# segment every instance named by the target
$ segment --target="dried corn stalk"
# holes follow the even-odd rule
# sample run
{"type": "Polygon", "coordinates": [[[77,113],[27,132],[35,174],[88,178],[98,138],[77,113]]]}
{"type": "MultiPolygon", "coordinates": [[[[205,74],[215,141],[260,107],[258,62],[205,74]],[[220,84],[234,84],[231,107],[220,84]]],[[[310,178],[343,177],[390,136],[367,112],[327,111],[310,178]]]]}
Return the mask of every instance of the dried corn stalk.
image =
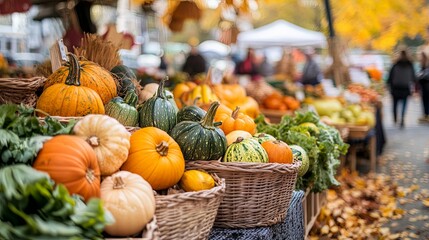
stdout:
{"type": "Polygon", "coordinates": [[[81,40],[81,47],[74,47],[74,51],[77,56],[84,59],[92,61],[98,64],[108,70],[110,70],[114,67],[121,64],[120,57],[118,51],[119,51],[118,47],[113,44],[109,41],[104,40],[102,37],[95,34],[86,34],[81,40]]]}
{"type": "Polygon", "coordinates": [[[52,65],[50,60],[48,60],[37,66],[36,71],[36,76],[42,76],[46,78],[48,78],[52,73],[52,65]]]}

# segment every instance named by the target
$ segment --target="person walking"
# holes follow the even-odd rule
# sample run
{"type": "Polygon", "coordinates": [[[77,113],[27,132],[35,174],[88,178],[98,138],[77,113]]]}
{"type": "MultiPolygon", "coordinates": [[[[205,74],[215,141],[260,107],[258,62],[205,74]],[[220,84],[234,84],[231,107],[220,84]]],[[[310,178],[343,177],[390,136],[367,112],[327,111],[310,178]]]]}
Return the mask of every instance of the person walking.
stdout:
{"type": "Polygon", "coordinates": [[[408,96],[412,95],[411,94],[411,86],[416,83],[416,77],[414,68],[406,50],[401,50],[399,57],[393,65],[390,70],[389,75],[387,82],[389,89],[393,99],[393,118],[396,125],[398,123],[397,112],[398,103],[402,101],[402,106],[400,123],[400,127],[404,129],[405,121],[405,116],[408,96]]]}
{"type": "Polygon", "coordinates": [[[417,77],[418,77],[418,81],[419,89],[420,90],[423,109],[423,116],[418,120],[421,122],[428,122],[429,124],[429,61],[428,57],[424,51],[421,52],[421,57],[420,61],[421,69],[417,77]]]}
{"type": "Polygon", "coordinates": [[[313,58],[313,56],[315,52],[313,49],[308,49],[304,52],[306,60],[300,81],[303,85],[316,85],[320,83],[322,79],[322,73],[319,66],[318,65],[313,58]]]}

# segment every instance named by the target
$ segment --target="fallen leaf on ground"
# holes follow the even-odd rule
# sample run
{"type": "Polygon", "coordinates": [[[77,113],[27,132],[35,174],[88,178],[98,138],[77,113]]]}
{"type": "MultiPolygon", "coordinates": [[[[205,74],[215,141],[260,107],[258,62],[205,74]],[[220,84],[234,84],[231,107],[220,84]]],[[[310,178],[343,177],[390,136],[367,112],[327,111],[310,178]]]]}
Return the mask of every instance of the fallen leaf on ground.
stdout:
{"type": "Polygon", "coordinates": [[[422,200],[423,205],[427,207],[429,207],[429,198],[422,200]]]}

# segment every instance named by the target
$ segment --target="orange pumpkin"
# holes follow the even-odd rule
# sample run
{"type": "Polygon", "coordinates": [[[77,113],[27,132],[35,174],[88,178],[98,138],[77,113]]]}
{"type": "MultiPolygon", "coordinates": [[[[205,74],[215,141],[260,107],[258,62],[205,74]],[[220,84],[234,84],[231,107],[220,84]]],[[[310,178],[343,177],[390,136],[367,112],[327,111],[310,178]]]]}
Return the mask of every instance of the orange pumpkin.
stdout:
{"type": "Polygon", "coordinates": [[[282,95],[276,92],[275,92],[264,99],[263,104],[267,109],[280,110],[287,110],[287,105],[284,103],[282,95]]]}
{"type": "MultiPolygon", "coordinates": [[[[216,112],[215,119],[216,117],[217,116],[221,116],[219,115],[224,114],[231,115],[232,114],[232,110],[224,104],[220,103],[220,104],[216,112]]],[[[201,108],[206,111],[208,111],[209,108],[211,104],[204,104],[200,106],[202,107],[201,108]]]]}
{"type": "Polygon", "coordinates": [[[238,84],[218,84],[213,86],[213,90],[216,95],[220,98],[222,102],[226,102],[231,104],[238,105],[233,103],[244,102],[246,97],[246,91],[243,87],[238,84]]]}
{"type": "Polygon", "coordinates": [[[248,132],[252,135],[256,133],[256,125],[253,119],[247,115],[239,111],[240,109],[239,107],[235,107],[237,108],[229,115],[224,113],[219,115],[216,115],[215,120],[215,122],[222,122],[222,125],[219,127],[225,132],[223,133],[228,134],[231,132],[235,130],[243,130],[248,132]]]}
{"type": "Polygon", "coordinates": [[[258,102],[253,98],[248,96],[249,97],[246,97],[244,102],[239,103],[238,102],[236,106],[239,106],[242,112],[246,114],[252,118],[256,118],[259,114],[260,113],[259,106],[258,102]]]}
{"type": "Polygon", "coordinates": [[[283,97],[283,101],[287,106],[287,108],[293,111],[299,109],[300,107],[300,102],[293,97],[289,96],[285,96],[283,97]]]}
{"type": "Polygon", "coordinates": [[[116,83],[109,71],[105,69],[93,62],[89,61],[78,61],[77,57],[73,54],[69,53],[68,54],[71,63],[57,69],[54,73],[49,76],[45,83],[44,90],[51,86],[58,83],[64,83],[70,78],[77,78],[84,87],[87,87],[93,90],[99,94],[103,102],[103,104],[107,104],[111,99],[117,96],[117,90],[116,83]]]}
{"type": "Polygon", "coordinates": [[[63,184],[71,194],[80,194],[87,202],[91,197],[100,197],[100,171],[95,152],[87,142],[76,136],[66,135],[60,135],[55,137],[44,143],[42,150],[39,153],[33,165],[35,169],[48,173],[55,182],[63,184]]]}
{"type": "Polygon", "coordinates": [[[184,173],[185,165],[185,161],[179,145],[163,130],[153,127],[145,127],[133,133],[130,140],[131,145],[127,161],[123,164],[121,169],[127,171],[137,174],[147,180],[154,190],[160,190],[167,189],[178,183],[184,173]]]}
{"type": "Polygon", "coordinates": [[[266,151],[268,155],[269,161],[271,163],[280,163],[291,164],[293,161],[293,154],[291,149],[288,144],[280,140],[269,140],[271,141],[266,141],[262,143],[262,146],[266,151]]]}
{"type": "Polygon", "coordinates": [[[188,81],[189,82],[180,83],[176,85],[172,92],[174,97],[174,99],[178,107],[179,108],[180,108],[184,107],[182,103],[181,99],[184,100],[184,94],[189,92],[195,88],[196,86],[196,84],[192,82],[188,81]]]}
{"type": "MultiPolygon", "coordinates": [[[[65,83],[55,84],[43,91],[36,104],[36,108],[39,109],[52,116],[62,116],[67,117],[84,116],[90,114],[105,114],[105,109],[102,100],[98,94],[93,90],[87,87],[80,86],[79,80],[70,78],[65,83]]],[[[44,116],[43,114],[39,114],[40,116],[44,116]]]]}

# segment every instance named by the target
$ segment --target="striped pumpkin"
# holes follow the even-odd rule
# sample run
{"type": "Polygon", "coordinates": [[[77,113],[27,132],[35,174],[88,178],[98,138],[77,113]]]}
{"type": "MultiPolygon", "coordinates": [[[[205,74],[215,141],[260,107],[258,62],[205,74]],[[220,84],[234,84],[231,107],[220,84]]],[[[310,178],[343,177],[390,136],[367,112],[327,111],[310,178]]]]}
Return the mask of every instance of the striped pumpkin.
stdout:
{"type": "Polygon", "coordinates": [[[126,126],[137,126],[138,122],[138,116],[139,118],[138,112],[136,109],[136,104],[138,100],[137,95],[132,91],[128,91],[124,98],[118,97],[113,98],[105,107],[106,116],[107,115],[116,119],[122,124],[126,126]]]}
{"type": "Polygon", "coordinates": [[[243,139],[242,137],[238,137],[236,142],[232,143],[227,149],[222,162],[243,162],[264,163],[268,163],[268,156],[265,150],[258,141],[252,138],[243,139]]]}
{"type": "Polygon", "coordinates": [[[181,122],[176,125],[171,132],[171,135],[179,145],[186,160],[216,160],[220,158],[224,155],[227,145],[226,137],[222,130],[213,122],[216,111],[219,105],[219,102],[213,102],[204,118],[200,122],[186,121],[181,122]]]}
{"type": "Polygon", "coordinates": [[[168,133],[171,131],[176,124],[177,118],[177,107],[172,104],[167,97],[164,87],[165,81],[169,78],[164,78],[166,79],[162,79],[155,95],[144,102],[139,112],[140,119],[139,122],[140,127],[156,127],[168,133]]]}
{"type": "Polygon", "coordinates": [[[74,54],[68,53],[69,58],[69,62],[68,64],[57,69],[54,73],[49,76],[45,83],[44,88],[45,90],[49,87],[55,84],[60,83],[65,83],[67,79],[72,78],[77,78],[80,82],[82,86],[87,87],[93,90],[99,94],[103,102],[103,104],[107,104],[111,99],[117,96],[117,90],[115,81],[109,72],[105,69],[93,62],[89,61],[78,61],[77,57],[74,54]]]}

